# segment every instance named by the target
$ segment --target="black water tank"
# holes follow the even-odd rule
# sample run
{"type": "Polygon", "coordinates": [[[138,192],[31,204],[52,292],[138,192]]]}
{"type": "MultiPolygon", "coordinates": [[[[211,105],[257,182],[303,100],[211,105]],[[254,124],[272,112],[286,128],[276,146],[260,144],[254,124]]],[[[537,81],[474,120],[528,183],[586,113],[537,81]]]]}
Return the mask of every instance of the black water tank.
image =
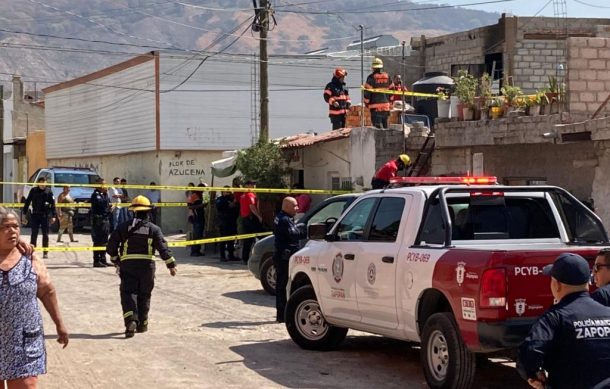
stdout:
{"type": "MultiPolygon", "coordinates": [[[[451,91],[454,89],[454,80],[444,72],[425,72],[423,78],[413,83],[411,91],[416,92],[437,94],[437,87],[443,87],[451,91]]],[[[415,97],[415,105],[416,113],[426,115],[430,118],[430,122],[433,126],[434,121],[438,116],[436,98],[415,97]]]]}

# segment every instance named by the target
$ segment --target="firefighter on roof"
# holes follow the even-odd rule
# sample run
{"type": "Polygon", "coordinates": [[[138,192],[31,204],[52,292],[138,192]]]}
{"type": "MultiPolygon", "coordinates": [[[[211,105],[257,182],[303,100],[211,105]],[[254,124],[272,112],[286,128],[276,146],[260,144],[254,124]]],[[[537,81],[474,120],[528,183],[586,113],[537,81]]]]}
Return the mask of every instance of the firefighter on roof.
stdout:
{"type": "Polygon", "coordinates": [[[377,93],[369,89],[389,89],[391,81],[388,73],[383,71],[383,62],[380,58],[375,58],[372,63],[372,68],[373,72],[368,76],[365,84],[364,99],[365,106],[370,110],[372,125],[378,128],[388,128],[388,117],[390,113],[390,108],[389,95],[384,93],[377,93]]]}
{"type": "Polygon", "coordinates": [[[329,104],[329,117],[332,124],[332,129],[335,130],[346,127],[346,115],[351,105],[351,101],[349,95],[345,82],[345,78],[347,74],[346,70],[342,68],[336,68],[334,71],[332,80],[326,86],[324,92],[324,100],[329,104]]]}

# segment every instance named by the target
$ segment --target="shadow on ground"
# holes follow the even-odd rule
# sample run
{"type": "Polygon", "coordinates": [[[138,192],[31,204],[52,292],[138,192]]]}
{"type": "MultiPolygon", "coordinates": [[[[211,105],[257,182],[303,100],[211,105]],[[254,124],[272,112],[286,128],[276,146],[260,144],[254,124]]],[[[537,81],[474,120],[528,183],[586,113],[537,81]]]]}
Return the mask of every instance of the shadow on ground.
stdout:
{"type": "Polygon", "coordinates": [[[261,290],[252,290],[238,291],[223,293],[221,296],[239,300],[246,304],[268,307],[275,307],[275,296],[271,296],[265,290],[259,289],[261,290]]]}
{"type": "MultiPolygon", "coordinates": [[[[285,387],[366,388],[378,387],[391,388],[427,388],[421,366],[419,347],[413,344],[377,336],[366,335],[362,336],[357,335],[348,337],[338,350],[329,352],[319,352],[303,350],[290,340],[257,342],[230,347],[230,349],[242,357],[245,366],[277,384],[285,387]]],[[[477,371],[477,377],[474,387],[484,389],[501,389],[528,388],[527,384],[520,378],[514,368],[497,363],[484,361],[477,371]]]]}

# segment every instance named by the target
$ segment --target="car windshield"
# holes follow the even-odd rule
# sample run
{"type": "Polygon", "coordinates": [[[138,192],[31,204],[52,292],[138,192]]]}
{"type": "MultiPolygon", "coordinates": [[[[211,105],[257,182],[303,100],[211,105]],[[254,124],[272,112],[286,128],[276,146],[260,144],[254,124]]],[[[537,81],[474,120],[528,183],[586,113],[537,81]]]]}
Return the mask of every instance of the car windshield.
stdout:
{"type": "Polygon", "coordinates": [[[99,176],[95,174],[70,173],[69,173],[55,173],[55,182],[53,183],[60,184],[92,184],[96,183],[99,178],[99,176]]]}

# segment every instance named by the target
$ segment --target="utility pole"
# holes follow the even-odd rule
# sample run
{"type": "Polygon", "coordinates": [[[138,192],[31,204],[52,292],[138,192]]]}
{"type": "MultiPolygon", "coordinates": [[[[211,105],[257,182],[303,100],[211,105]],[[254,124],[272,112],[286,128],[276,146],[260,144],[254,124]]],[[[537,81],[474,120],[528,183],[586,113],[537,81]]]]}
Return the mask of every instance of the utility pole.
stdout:
{"type": "Polygon", "coordinates": [[[362,89],[364,86],[364,27],[362,24],[357,27],[360,29],[360,100],[362,104],[360,108],[360,128],[364,128],[364,89],[362,89]]]}
{"type": "MultiPolygon", "coordinates": [[[[4,93],[3,95],[4,86],[0,84],[0,143],[2,152],[0,154],[0,182],[4,182],[4,122],[4,93]]],[[[4,184],[0,184],[0,202],[4,202],[4,196],[3,198],[4,190],[4,184]]]]}
{"type": "MultiPolygon", "coordinates": [[[[406,153],[406,139],[405,116],[405,104],[406,106],[404,87],[406,78],[405,71],[405,46],[406,42],[402,41],[402,51],[401,72],[402,82],[401,86],[402,98],[402,107],[401,118],[400,122],[402,126],[403,134],[403,152],[406,153]]],[[[407,168],[404,172],[406,173],[407,168]]]]}
{"type": "Polygon", "coordinates": [[[259,46],[260,50],[260,123],[259,142],[268,142],[269,138],[269,118],[268,105],[269,101],[268,80],[268,63],[267,40],[269,25],[269,16],[270,6],[267,0],[261,0],[259,13],[260,17],[260,42],[259,46]]]}

